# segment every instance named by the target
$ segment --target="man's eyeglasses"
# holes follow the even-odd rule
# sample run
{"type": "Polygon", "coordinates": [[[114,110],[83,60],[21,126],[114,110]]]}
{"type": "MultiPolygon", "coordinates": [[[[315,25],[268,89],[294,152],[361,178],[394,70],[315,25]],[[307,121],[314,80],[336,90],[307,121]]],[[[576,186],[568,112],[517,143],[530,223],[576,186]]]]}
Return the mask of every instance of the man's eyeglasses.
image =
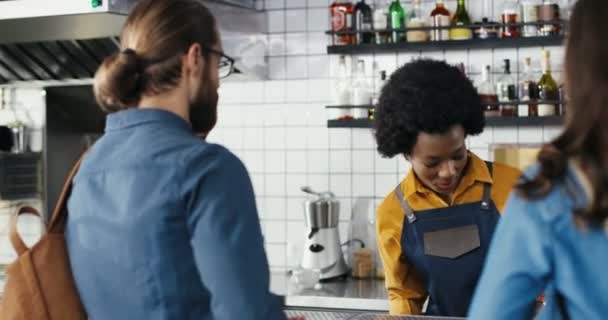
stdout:
{"type": "Polygon", "coordinates": [[[234,68],[235,61],[234,59],[228,56],[224,53],[220,51],[209,48],[205,49],[212,53],[216,54],[220,56],[220,60],[218,65],[219,71],[218,69],[218,74],[220,79],[225,79],[235,71],[235,66],[234,68]]]}

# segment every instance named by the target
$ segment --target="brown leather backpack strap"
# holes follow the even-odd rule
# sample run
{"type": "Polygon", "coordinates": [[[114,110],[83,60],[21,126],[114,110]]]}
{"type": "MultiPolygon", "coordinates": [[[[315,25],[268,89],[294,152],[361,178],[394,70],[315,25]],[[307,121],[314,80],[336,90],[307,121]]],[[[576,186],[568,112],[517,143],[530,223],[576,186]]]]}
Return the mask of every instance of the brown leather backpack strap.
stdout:
{"type": "Polygon", "coordinates": [[[73,179],[77,172],[84,157],[88,153],[88,149],[78,160],[70,172],[67,178],[62,191],[60,195],[55,208],[51,217],[48,229],[48,233],[63,233],[65,226],[67,215],[67,201],[71,192],[72,185],[73,179]]]}
{"type": "Polygon", "coordinates": [[[12,216],[9,225],[9,234],[10,240],[15,250],[19,256],[25,252],[29,249],[19,234],[17,226],[18,218],[23,214],[31,214],[36,216],[42,219],[42,217],[38,210],[32,207],[28,206],[20,206],[16,214],[17,215],[12,216]]]}

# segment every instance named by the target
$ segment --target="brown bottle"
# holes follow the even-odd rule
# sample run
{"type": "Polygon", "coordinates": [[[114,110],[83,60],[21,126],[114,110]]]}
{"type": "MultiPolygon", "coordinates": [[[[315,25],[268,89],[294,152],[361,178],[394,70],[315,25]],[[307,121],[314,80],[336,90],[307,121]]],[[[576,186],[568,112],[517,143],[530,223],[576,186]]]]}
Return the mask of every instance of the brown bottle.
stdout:
{"type": "MultiPolygon", "coordinates": [[[[331,4],[330,9],[331,24],[333,32],[342,31],[352,31],[353,29],[352,23],[353,19],[354,7],[350,1],[345,1],[337,0],[331,4]]],[[[333,43],[337,45],[347,45],[354,44],[355,38],[353,34],[342,34],[338,35],[334,34],[333,37],[333,43]]]]}
{"type": "MultiPolygon", "coordinates": [[[[445,8],[444,1],[437,1],[435,9],[431,13],[431,22],[433,27],[450,27],[450,12],[445,8]]],[[[431,33],[431,41],[440,41],[449,40],[449,29],[433,29],[431,33]]]]}

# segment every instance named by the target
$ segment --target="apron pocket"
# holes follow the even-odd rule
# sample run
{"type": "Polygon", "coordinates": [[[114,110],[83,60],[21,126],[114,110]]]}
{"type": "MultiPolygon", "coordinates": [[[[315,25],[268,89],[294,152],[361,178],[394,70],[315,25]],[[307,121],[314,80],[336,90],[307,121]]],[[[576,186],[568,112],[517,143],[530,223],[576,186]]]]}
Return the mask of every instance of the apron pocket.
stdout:
{"type": "Polygon", "coordinates": [[[428,255],[454,259],[459,257],[480,247],[479,227],[475,224],[470,225],[431,232],[424,233],[423,237],[424,243],[424,253],[428,255]]]}

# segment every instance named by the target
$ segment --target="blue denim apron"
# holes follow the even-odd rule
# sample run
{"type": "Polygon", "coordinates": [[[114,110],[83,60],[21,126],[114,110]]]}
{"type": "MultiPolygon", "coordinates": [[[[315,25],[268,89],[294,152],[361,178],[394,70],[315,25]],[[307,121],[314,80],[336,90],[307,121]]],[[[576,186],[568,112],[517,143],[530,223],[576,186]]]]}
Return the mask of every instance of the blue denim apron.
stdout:
{"type": "MultiPolygon", "coordinates": [[[[406,260],[419,274],[429,294],[429,303],[426,311],[426,315],[450,316],[465,317],[484,264],[485,259],[494,230],[499,218],[499,212],[491,199],[491,184],[485,183],[482,201],[441,208],[418,211],[414,212],[405,199],[399,185],[395,190],[397,196],[406,215],[404,221],[401,241],[402,249],[401,259],[406,260]]],[[[492,163],[485,162],[491,175],[492,175],[492,163]]]]}

